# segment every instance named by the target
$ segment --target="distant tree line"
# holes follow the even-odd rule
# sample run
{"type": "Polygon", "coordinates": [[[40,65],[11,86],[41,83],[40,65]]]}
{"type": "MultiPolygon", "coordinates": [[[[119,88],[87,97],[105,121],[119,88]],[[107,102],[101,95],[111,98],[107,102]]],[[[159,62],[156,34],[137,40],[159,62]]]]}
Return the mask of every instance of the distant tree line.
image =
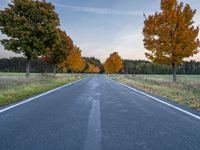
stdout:
{"type": "MultiPolygon", "coordinates": [[[[22,57],[15,57],[11,58],[4,58],[0,59],[0,72],[25,72],[26,70],[26,58],[22,57]]],[[[75,72],[76,71],[71,71],[75,69],[63,69],[63,67],[58,67],[57,72],[65,72],[72,73],[70,72],[79,73],[96,73],[103,72],[103,68],[100,60],[96,58],[92,57],[84,57],[83,60],[84,60],[84,64],[86,64],[83,70],[75,72]]],[[[31,63],[30,71],[35,73],[39,73],[52,72],[54,65],[52,64],[50,64],[44,61],[43,58],[39,58],[37,59],[32,59],[30,65],[31,63]]],[[[74,59],[74,64],[76,64],[77,63],[77,59],[74,59]]]]}
{"type": "MultiPolygon", "coordinates": [[[[26,70],[26,58],[20,57],[15,57],[11,58],[4,58],[0,59],[0,72],[25,72],[26,70]]],[[[33,59],[35,60],[31,60],[31,72],[37,73],[48,72],[52,72],[53,66],[53,65],[47,63],[40,59],[33,59]]]]}
{"type": "MultiPolygon", "coordinates": [[[[158,64],[153,63],[148,61],[142,60],[124,60],[124,67],[122,71],[122,73],[131,74],[170,74],[173,72],[173,68],[171,68],[171,66],[164,65],[158,64]]],[[[200,74],[200,62],[194,61],[184,61],[183,64],[178,66],[177,69],[177,74],[200,74]]]]}
{"type": "Polygon", "coordinates": [[[94,57],[84,57],[84,59],[87,63],[88,62],[85,69],[87,70],[88,64],[91,64],[99,68],[99,72],[102,73],[104,72],[104,68],[100,60],[94,57]]]}
{"type": "MultiPolygon", "coordinates": [[[[163,65],[155,64],[149,61],[141,60],[123,60],[123,69],[121,69],[120,73],[129,74],[171,74],[173,71],[171,67],[166,65],[163,65]]],[[[0,72],[25,72],[26,60],[26,58],[20,57],[15,57],[11,58],[4,58],[0,59],[0,72]]],[[[85,60],[86,64],[84,70],[79,73],[92,73],[96,71],[101,73],[103,73],[104,69],[102,64],[100,60],[94,57],[84,57],[83,59],[85,60]],[[97,68],[101,68],[98,71],[97,68]]],[[[184,63],[183,64],[178,66],[177,73],[180,74],[189,74],[187,75],[194,74],[200,74],[200,62],[194,61],[184,61],[184,63]]],[[[39,73],[52,72],[52,70],[54,66],[45,62],[41,59],[33,59],[35,60],[31,60],[31,72],[39,73]]],[[[66,72],[71,73],[72,71],[71,70],[67,70],[63,71],[62,69],[58,69],[58,72],[66,72]]]]}

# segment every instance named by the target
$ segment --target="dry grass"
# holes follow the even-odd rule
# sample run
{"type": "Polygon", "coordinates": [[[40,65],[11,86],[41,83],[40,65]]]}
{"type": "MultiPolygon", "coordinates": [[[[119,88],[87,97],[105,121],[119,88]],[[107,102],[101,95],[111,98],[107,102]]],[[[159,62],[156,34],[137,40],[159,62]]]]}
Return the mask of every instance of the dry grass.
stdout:
{"type": "Polygon", "coordinates": [[[9,104],[14,103],[23,99],[27,98],[31,96],[36,95],[41,93],[52,89],[65,84],[79,79],[85,77],[82,75],[73,75],[59,74],[55,76],[50,74],[45,74],[47,75],[41,74],[35,74],[33,75],[29,78],[25,78],[24,75],[18,74],[11,74],[9,73],[8,75],[4,74],[2,75],[0,72],[0,106],[8,105],[9,104]]]}
{"type": "Polygon", "coordinates": [[[177,83],[173,83],[171,80],[171,76],[165,75],[109,75],[109,77],[115,80],[122,82],[131,86],[134,87],[141,89],[147,92],[173,100],[177,102],[178,103],[184,104],[189,106],[200,110],[200,76],[191,76],[187,75],[183,76],[178,76],[179,81],[177,83]]]}

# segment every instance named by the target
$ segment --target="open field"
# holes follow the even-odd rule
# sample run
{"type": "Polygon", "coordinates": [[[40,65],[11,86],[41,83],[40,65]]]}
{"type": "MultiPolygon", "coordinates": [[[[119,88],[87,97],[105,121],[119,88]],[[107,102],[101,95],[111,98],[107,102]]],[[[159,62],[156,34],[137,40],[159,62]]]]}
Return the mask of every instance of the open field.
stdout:
{"type": "Polygon", "coordinates": [[[121,82],[136,88],[138,88],[150,93],[169,99],[176,101],[177,103],[184,104],[189,106],[200,110],[200,75],[179,75],[177,76],[178,82],[173,84],[172,80],[172,76],[170,75],[109,75],[110,78],[121,82]]]}
{"type": "MultiPolygon", "coordinates": [[[[24,77],[27,75],[24,73],[19,73],[5,72],[0,72],[0,77],[24,77]]],[[[30,76],[31,77],[37,76],[42,74],[39,73],[31,73],[30,76]]]]}
{"type": "Polygon", "coordinates": [[[31,74],[30,78],[25,78],[25,74],[23,73],[0,73],[0,106],[2,106],[10,104],[29,97],[35,95],[39,94],[46,91],[53,89],[57,87],[65,84],[79,79],[85,77],[82,75],[74,75],[58,74],[55,76],[51,74],[31,74]]]}
{"type": "MultiPolygon", "coordinates": [[[[172,75],[137,75],[135,76],[140,76],[146,79],[150,79],[155,80],[164,81],[171,82],[172,80],[172,75]]],[[[178,82],[191,82],[195,81],[196,83],[196,81],[200,83],[200,75],[178,75],[177,78],[178,82]]]]}

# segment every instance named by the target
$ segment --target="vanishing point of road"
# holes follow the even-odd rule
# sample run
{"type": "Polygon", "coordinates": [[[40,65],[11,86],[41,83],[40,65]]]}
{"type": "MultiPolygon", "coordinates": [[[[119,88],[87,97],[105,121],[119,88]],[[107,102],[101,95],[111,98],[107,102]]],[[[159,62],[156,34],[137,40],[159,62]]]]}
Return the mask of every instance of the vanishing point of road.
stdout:
{"type": "MultiPolygon", "coordinates": [[[[200,150],[200,119],[194,117],[183,112],[168,106],[142,94],[137,92],[99,75],[100,76],[92,76],[77,82],[73,84],[69,85],[35,98],[29,101],[6,110],[7,111],[0,111],[0,150],[200,150]]],[[[193,110],[186,108],[184,110],[188,112],[193,110]]],[[[172,105],[178,107],[176,103],[172,105]]]]}

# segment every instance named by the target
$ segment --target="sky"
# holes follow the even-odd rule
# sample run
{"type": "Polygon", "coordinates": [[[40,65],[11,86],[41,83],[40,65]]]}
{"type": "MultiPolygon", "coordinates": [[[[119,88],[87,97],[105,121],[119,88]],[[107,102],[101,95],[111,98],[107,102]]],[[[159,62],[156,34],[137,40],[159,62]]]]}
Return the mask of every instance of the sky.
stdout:
{"type": "MultiPolygon", "coordinates": [[[[61,28],[67,32],[67,34],[71,36],[75,44],[81,48],[83,56],[89,57],[93,56],[99,59],[103,62],[108,57],[111,52],[117,51],[122,58],[127,59],[146,59],[144,54],[146,50],[143,45],[143,37],[142,32],[144,19],[143,14],[150,15],[160,11],[160,0],[94,0],[47,0],[47,2],[50,2],[55,5],[57,12],[60,18],[60,22],[61,28]]],[[[200,4],[198,0],[180,0],[178,1],[190,4],[192,8],[197,10],[197,13],[194,19],[196,25],[200,25],[200,4]]],[[[3,48],[0,44],[0,57],[4,57],[17,56],[14,53],[3,50],[3,48]]],[[[0,0],[0,9],[4,9],[6,7],[10,0],[0,0]]],[[[190,59],[200,60],[200,53],[190,59]]],[[[5,38],[5,36],[0,33],[0,39],[5,38]]]]}

